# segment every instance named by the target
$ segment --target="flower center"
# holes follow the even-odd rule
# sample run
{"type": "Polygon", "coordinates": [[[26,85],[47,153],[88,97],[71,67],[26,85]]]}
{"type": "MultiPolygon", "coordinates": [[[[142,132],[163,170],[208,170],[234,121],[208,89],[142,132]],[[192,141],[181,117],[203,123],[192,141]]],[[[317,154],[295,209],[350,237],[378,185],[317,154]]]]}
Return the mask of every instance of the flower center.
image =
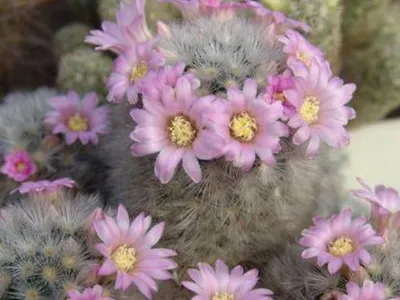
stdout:
{"type": "Polygon", "coordinates": [[[173,117],[168,128],[171,141],[175,144],[180,147],[186,147],[192,144],[192,143],[196,137],[197,133],[196,129],[193,125],[190,119],[185,116],[180,115],[173,117]]]}
{"type": "Polygon", "coordinates": [[[144,77],[147,73],[148,71],[148,67],[146,63],[144,62],[140,62],[132,68],[130,76],[130,81],[133,82],[144,77]]]}
{"type": "Polygon", "coordinates": [[[286,99],[283,93],[275,93],[274,96],[275,99],[279,101],[284,102],[286,101],[286,99]]]}
{"type": "Polygon", "coordinates": [[[318,118],[318,116],[320,109],[320,104],[316,97],[310,96],[304,98],[304,101],[299,111],[300,115],[305,122],[311,123],[315,122],[318,118]]]}
{"type": "Polygon", "coordinates": [[[296,53],[296,58],[301,61],[309,68],[310,68],[311,64],[311,60],[309,56],[305,53],[300,51],[296,53]]]}
{"type": "Polygon", "coordinates": [[[136,251],[133,247],[129,247],[125,244],[119,247],[112,253],[111,258],[115,265],[117,269],[121,271],[126,273],[130,272],[133,268],[137,260],[136,255],[136,251]]]}
{"type": "Polygon", "coordinates": [[[27,164],[25,162],[21,161],[17,163],[16,166],[16,170],[21,173],[21,172],[25,172],[27,168],[27,164]]]}
{"type": "Polygon", "coordinates": [[[211,300],[235,300],[235,299],[234,295],[226,293],[215,293],[211,300]]]}
{"type": "Polygon", "coordinates": [[[231,134],[234,138],[243,142],[249,142],[254,139],[255,136],[258,128],[257,126],[256,119],[250,115],[246,112],[242,112],[238,114],[237,114],[232,118],[229,126],[230,128],[231,134]]]}
{"type": "Polygon", "coordinates": [[[353,241],[349,237],[343,236],[342,236],[330,243],[328,247],[329,251],[329,253],[335,256],[343,256],[347,254],[352,253],[355,249],[353,241]]]}
{"type": "Polygon", "coordinates": [[[77,113],[68,119],[68,127],[70,130],[75,132],[84,131],[88,130],[89,126],[88,125],[88,119],[84,117],[78,113],[77,113]]]}

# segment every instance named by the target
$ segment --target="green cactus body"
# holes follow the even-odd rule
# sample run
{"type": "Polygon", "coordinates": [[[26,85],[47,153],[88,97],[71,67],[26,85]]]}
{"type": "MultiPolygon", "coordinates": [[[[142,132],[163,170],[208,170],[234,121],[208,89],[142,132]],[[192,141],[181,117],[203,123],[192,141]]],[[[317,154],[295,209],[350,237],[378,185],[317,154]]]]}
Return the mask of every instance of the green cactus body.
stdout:
{"type": "Polygon", "coordinates": [[[112,69],[112,60],[104,54],[85,47],[77,49],[61,57],[59,66],[59,70],[57,82],[60,89],[64,91],[74,90],[83,95],[93,91],[97,92],[99,96],[105,97],[106,93],[105,83],[112,69]]]}
{"type": "Polygon", "coordinates": [[[58,55],[63,55],[69,53],[78,48],[84,46],[84,38],[89,34],[90,28],[86,25],[82,23],[72,23],[62,28],[56,33],[55,38],[55,45],[58,55]]]}
{"type": "MultiPolygon", "coordinates": [[[[351,80],[357,84],[358,90],[352,103],[357,112],[357,119],[350,123],[355,126],[374,122],[383,118],[391,111],[400,105],[400,42],[400,34],[398,20],[400,16],[400,5],[394,3],[379,20],[380,27],[370,32],[369,41],[362,41],[344,53],[344,64],[343,75],[347,80],[351,80]]],[[[347,36],[349,40],[352,40],[351,36],[347,36]]],[[[364,17],[363,20],[369,19],[364,17]]]]}

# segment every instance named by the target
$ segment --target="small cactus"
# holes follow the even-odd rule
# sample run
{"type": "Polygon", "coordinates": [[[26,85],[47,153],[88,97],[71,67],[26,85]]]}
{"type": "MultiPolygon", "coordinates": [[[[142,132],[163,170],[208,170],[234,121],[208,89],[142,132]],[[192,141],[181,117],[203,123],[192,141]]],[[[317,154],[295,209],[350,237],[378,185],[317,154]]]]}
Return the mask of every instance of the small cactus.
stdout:
{"type": "Polygon", "coordinates": [[[55,45],[57,53],[60,56],[67,54],[80,47],[84,46],[84,40],[85,36],[89,33],[90,29],[88,26],[82,23],[72,23],[60,29],[55,35],[55,45]]]}
{"type": "Polygon", "coordinates": [[[1,247],[0,268],[4,278],[10,278],[4,293],[4,299],[16,300],[45,299],[64,299],[69,289],[84,286],[89,271],[97,263],[95,257],[91,258],[86,239],[87,222],[90,215],[95,208],[101,205],[98,198],[94,196],[73,195],[65,193],[58,195],[58,203],[53,206],[54,200],[42,195],[37,198],[22,199],[17,203],[7,206],[3,209],[0,221],[1,225],[0,236],[1,247]]]}
{"type": "Polygon", "coordinates": [[[94,52],[91,48],[82,47],[84,48],[79,48],[65,55],[60,58],[59,69],[57,81],[59,88],[64,91],[74,90],[83,95],[95,90],[99,95],[104,97],[106,93],[105,88],[105,82],[112,68],[112,60],[107,56],[98,52],[94,52]]]}

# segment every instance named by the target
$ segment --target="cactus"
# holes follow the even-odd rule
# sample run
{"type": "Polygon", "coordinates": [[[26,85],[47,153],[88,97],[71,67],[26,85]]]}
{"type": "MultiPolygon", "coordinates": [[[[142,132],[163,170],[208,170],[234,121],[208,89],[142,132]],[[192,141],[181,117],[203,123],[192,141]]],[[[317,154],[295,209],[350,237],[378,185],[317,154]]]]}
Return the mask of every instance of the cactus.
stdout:
{"type": "Polygon", "coordinates": [[[63,91],[75,90],[82,95],[95,90],[99,96],[105,95],[105,82],[112,68],[112,59],[103,54],[98,52],[94,52],[92,49],[84,47],[85,48],[79,48],[61,57],[59,65],[59,69],[57,81],[59,88],[63,91]]]}
{"type": "Polygon", "coordinates": [[[23,299],[64,299],[69,289],[82,286],[90,279],[89,272],[96,264],[95,257],[91,258],[85,232],[88,226],[87,222],[89,216],[95,208],[101,205],[97,197],[60,193],[54,206],[51,199],[44,195],[30,199],[22,199],[17,203],[5,207],[2,211],[0,237],[1,247],[0,268],[3,279],[8,275],[10,279],[3,295],[4,299],[16,300],[23,299]]]}
{"type": "Polygon", "coordinates": [[[55,35],[55,45],[57,53],[61,56],[71,52],[76,49],[80,47],[84,46],[84,40],[85,36],[89,33],[90,29],[88,26],[82,23],[72,23],[60,29],[55,35]]]}
{"type": "MultiPolygon", "coordinates": [[[[400,4],[393,4],[385,9],[384,5],[385,1],[379,1],[379,6],[377,4],[369,11],[363,13],[359,20],[359,24],[349,28],[364,28],[371,29],[368,35],[368,40],[362,40],[366,33],[354,33],[350,32],[346,38],[354,47],[345,51],[343,61],[345,62],[343,71],[344,77],[357,83],[359,87],[358,92],[354,100],[354,106],[357,111],[358,118],[351,125],[358,126],[364,124],[372,123],[383,118],[390,112],[400,105],[400,99],[398,95],[400,90],[400,83],[399,79],[400,73],[400,57],[399,53],[400,45],[400,34],[398,28],[398,19],[400,16],[400,4]],[[374,22],[367,22],[373,18],[374,22]],[[357,34],[361,35],[357,38],[357,34]]],[[[351,20],[356,23],[356,18],[351,20]]]]}
{"type": "MultiPolygon", "coordinates": [[[[70,177],[78,183],[80,189],[85,192],[97,192],[105,179],[105,171],[104,166],[99,160],[91,147],[75,146],[67,146],[62,142],[60,137],[50,135],[48,130],[42,122],[43,115],[50,109],[46,101],[56,95],[56,91],[43,88],[33,92],[15,92],[8,95],[0,108],[0,161],[3,162],[4,155],[14,149],[19,149],[27,151],[38,167],[38,172],[28,180],[47,179],[65,177],[70,177]]],[[[17,182],[2,174],[0,176],[2,201],[13,197],[7,195],[18,186],[17,182]]]]}
{"type": "MultiPolygon", "coordinates": [[[[136,107],[129,115],[130,105],[120,104],[115,106],[113,117],[113,133],[105,139],[101,150],[110,169],[109,188],[114,202],[123,202],[133,216],[143,211],[168,224],[162,241],[163,247],[175,249],[178,253],[177,261],[180,268],[177,273],[178,279],[182,279],[187,268],[194,267],[197,262],[214,263],[218,257],[232,267],[263,251],[278,252],[289,242],[294,240],[318,210],[335,210],[340,203],[341,193],[339,171],[341,157],[322,144],[318,157],[306,158],[308,142],[301,146],[295,146],[289,137],[281,138],[278,152],[274,155],[275,165],[267,163],[265,158],[256,159],[255,164],[246,169],[236,160],[223,159],[221,155],[209,160],[198,160],[202,175],[198,178],[188,171],[195,164],[183,161],[183,168],[179,167],[172,177],[163,176],[176,167],[172,165],[176,158],[171,156],[163,171],[158,163],[164,152],[160,152],[156,160],[155,155],[143,156],[138,149],[146,149],[152,145],[152,139],[162,139],[163,130],[172,130],[172,125],[165,129],[163,120],[149,120],[144,117],[160,111],[167,111],[169,103],[179,105],[189,99],[205,96],[205,102],[216,97],[226,103],[238,101],[228,98],[243,89],[244,99],[252,99],[264,92],[269,84],[267,78],[282,73],[288,68],[288,54],[279,37],[286,25],[291,28],[299,24],[290,21],[271,27],[256,18],[257,11],[245,16],[223,12],[213,15],[204,7],[199,9],[199,16],[186,14],[190,21],[177,22],[161,26],[159,37],[155,41],[157,51],[164,55],[167,66],[159,71],[153,81],[148,82],[157,71],[144,78],[140,97],[127,98],[136,107]],[[153,137],[146,135],[146,130],[155,132],[153,137]],[[166,96],[175,97],[170,103],[166,96]]],[[[146,60],[153,56],[151,47],[135,50],[143,61],[129,69],[129,56],[121,55],[115,66],[124,62],[124,68],[131,71],[128,75],[131,84],[146,75],[149,67],[146,60]]],[[[196,138],[197,131],[185,131],[189,125],[185,118],[178,115],[178,121],[183,122],[178,133],[185,138],[196,138]]],[[[118,79],[126,75],[113,70],[109,86],[110,90],[120,95],[118,79]]],[[[96,31],[86,40],[102,47],[100,32],[96,31]]],[[[118,54],[126,50],[124,42],[115,46],[105,45],[118,54]]],[[[229,124],[231,137],[235,138],[233,124],[234,116],[229,124]]],[[[318,48],[312,54],[324,59],[318,48]]],[[[210,139],[207,144],[211,147],[219,142],[210,139]]],[[[354,85],[347,85],[349,91],[354,89],[354,85]]],[[[139,82],[134,88],[141,88],[139,82]]],[[[350,108],[348,118],[353,114],[350,108]]],[[[184,299],[182,292],[177,294],[184,299]]]]}

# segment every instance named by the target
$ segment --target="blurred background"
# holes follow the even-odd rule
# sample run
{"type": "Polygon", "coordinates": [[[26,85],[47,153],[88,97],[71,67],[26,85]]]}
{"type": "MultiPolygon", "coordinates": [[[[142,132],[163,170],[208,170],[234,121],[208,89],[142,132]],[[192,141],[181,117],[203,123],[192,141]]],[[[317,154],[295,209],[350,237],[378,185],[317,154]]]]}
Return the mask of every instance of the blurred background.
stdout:
{"type": "MultiPolygon", "coordinates": [[[[400,181],[396,176],[400,166],[400,122],[398,118],[400,114],[400,0],[261,0],[266,7],[284,12],[291,17],[308,23],[313,28],[308,37],[325,51],[334,71],[348,82],[355,82],[358,88],[352,106],[357,110],[358,118],[350,124],[352,143],[348,150],[349,164],[345,172],[348,179],[346,184],[352,187],[357,186],[354,176],[361,176],[372,183],[384,182],[400,189],[400,181]]],[[[44,86],[55,87],[61,92],[73,89],[82,94],[95,90],[103,99],[106,94],[104,83],[111,69],[113,56],[96,52],[82,41],[90,30],[101,27],[101,21],[112,20],[121,0],[1,0],[0,12],[0,102],[8,93],[19,90],[29,91],[44,86]]],[[[147,0],[146,11],[148,21],[152,27],[157,19],[167,20],[180,18],[179,13],[167,4],[160,4],[155,0],[147,0]]]]}

